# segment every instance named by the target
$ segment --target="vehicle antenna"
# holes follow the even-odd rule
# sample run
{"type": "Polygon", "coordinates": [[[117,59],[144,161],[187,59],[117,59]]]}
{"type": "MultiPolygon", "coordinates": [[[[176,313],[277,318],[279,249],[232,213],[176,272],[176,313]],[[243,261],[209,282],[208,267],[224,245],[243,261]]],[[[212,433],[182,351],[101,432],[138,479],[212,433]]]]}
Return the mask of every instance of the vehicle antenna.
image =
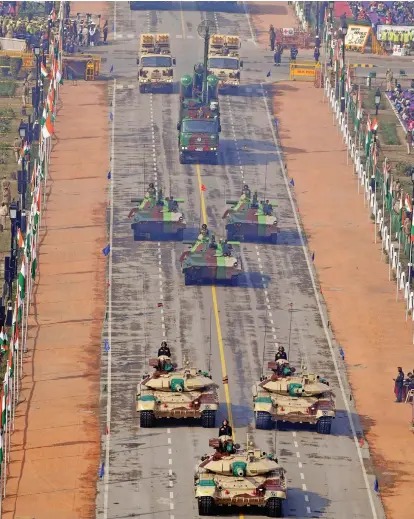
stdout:
{"type": "Polygon", "coordinates": [[[145,365],[146,367],[148,363],[147,354],[147,346],[146,325],[146,317],[144,293],[144,277],[142,277],[142,291],[141,298],[142,306],[141,306],[144,310],[144,321],[143,325],[144,337],[144,353],[145,365]]]}
{"type": "Polygon", "coordinates": [[[264,202],[266,199],[267,183],[267,178],[268,162],[268,158],[266,155],[266,161],[265,174],[265,178],[264,195],[264,202]]]}
{"type": "Polygon", "coordinates": [[[277,460],[278,458],[277,452],[278,448],[278,439],[277,435],[278,431],[277,424],[277,420],[276,423],[274,431],[274,455],[277,460]]]}
{"type": "Polygon", "coordinates": [[[208,370],[209,374],[211,374],[211,365],[212,347],[212,306],[210,309],[210,340],[209,351],[208,370]]]}
{"type": "Polygon", "coordinates": [[[289,357],[291,341],[292,322],[293,318],[293,303],[289,303],[290,310],[290,321],[289,332],[288,347],[288,351],[287,356],[289,360],[289,357]]]}
{"type": "Polygon", "coordinates": [[[263,347],[262,366],[262,374],[261,372],[262,378],[264,375],[264,367],[265,357],[266,345],[267,327],[267,312],[266,310],[265,327],[264,338],[263,347]]]}

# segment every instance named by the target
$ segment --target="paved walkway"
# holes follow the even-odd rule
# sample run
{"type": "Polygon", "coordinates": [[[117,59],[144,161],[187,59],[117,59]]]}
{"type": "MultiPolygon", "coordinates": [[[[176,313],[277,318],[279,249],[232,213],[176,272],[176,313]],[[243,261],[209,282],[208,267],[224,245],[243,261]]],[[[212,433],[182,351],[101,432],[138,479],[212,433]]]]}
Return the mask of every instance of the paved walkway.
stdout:
{"type": "Polygon", "coordinates": [[[105,304],[105,260],[101,251],[106,244],[106,200],[108,161],[107,108],[106,85],[83,83],[73,86],[68,81],[62,90],[56,128],[58,140],[52,152],[47,208],[42,221],[42,240],[40,248],[38,285],[35,290],[29,333],[28,353],[24,365],[22,403],[16,412],[16,430],[13,436],[10,471],[3,517],[9,519],[24,516],[42,519],[76,519],[94,517],[96,484],[99,462],[100,435],[99,424],[99,382],[101,335],[105,304]]]}
{"type": "Polygon", "coordinates": [[[332,124],[332,116],[326,104],[322,104],[321,90],[317,89],[310,83],[277,83],[274,110],[280,120],[280,130],[289,176],[295,179],[295,191],[310,247],[315,253],[315,262],[336,339],[344,349],[350,381],[376,468],[382,497],[389,519],[398,519],[411,516],[414,505],[414,470],[413,435],[409,430],[411,405],[394,403],[393,382],[399,364],[408,372],[414,365],[411,321],[405,322],[405,305],[395,303],[396,292],[394,284],[388,281],[388,267],[380,258],[380,244],[374,244],[374,226],[363,203],[363,198],[357,194],[357,185],[351,166],[346,166],[346,154],[340,138],[332,124]],[[310,131],[311,125],[314,129],[317,119],[317,131],[310,131]]]}

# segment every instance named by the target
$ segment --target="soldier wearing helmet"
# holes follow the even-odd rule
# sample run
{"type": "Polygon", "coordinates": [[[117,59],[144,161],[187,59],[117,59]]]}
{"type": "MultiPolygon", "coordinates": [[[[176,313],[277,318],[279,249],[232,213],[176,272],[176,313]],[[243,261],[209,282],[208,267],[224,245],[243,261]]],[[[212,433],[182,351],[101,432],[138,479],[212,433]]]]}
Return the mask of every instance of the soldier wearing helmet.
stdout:
{"type": "Polygon", "coordinates": [[[155,197],[156,191],[153,183],[150,183],[148,189],[147,193],[148,197],[155,197]]]}
{"type": "Polygon", "coordinates": [[[248,185],[246,184],[244,184],[242,194],[249,198],[251,197],[251,192],[248,185]]]}
{"type": "Polygon", "coordinates": [[[161,346],[158,351],[158,357],[163,356],[171,357],[171,352],[169,347],[168,346],[166,341],[162,341],[161,346]]]}
{"type": "Polygon", "coordinates": [[[281,359],[286,360],[287,360],[287,355],[283,346],[280,345],[278,348],[278,350],[275,356],[275,361],[277,361],[281,359]]]}

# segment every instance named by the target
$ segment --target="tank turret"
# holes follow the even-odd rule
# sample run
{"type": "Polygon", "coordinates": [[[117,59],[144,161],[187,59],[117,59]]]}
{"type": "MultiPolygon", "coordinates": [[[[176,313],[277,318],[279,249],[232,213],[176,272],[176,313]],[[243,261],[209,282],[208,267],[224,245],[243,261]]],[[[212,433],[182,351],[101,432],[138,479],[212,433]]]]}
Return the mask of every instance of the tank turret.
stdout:
{"type": "Polygon", "coordinates": [[[154,373],[144,375],[137,387],[136,400],[136,409],[140,416],[141,427],[153,427],[157,418],[199,418],[203,427],[214,427],[216,414],[219,403],[217,390],[218,386],[213,382],[209,374],[194,367],[190,367],[188,363],[180,369],[172,362],[170,357],[161,354],[158,358],[149,360],[149,365],[155,369],[154,373]]]}
{"type": "Polygon", "coordinates": [[[286,499],[287,493],[287,483],[285,470],[279,465],[277,458],[254,447],[250,443],[245,449],[241,449],[239,444],[234,444],[231,437],[221,436],[220,438],[210,440],[209,445],[216,450],[213,454],[203,456],[195,471],[195,485],[200,515],[215,515],[217,505],[251,506],[265,507],[267,516],[272,517],[280,517],[282,510],[282,501],[286,499]]]}
{"type": "Polygon", "coordinates": [[[231,240],[237,240],[246,242],[253,241],[253,242],[260,241],[273,243],[277,243],[277,239],[279,231],[278,221],[273,209],[278,205],[266,199],[260,201],[257,191],[251,192],[249,187],[245,185],[239,200],[226,200],[226,204],[233,206],[229,209],[227,209],[223,215],[223,219],[227,220],[226,224],[227,238],[231,240]]]}
{"type": "Polygon", "coordinates": [[[296,374],[295,369],[291,368],[286,360],[281,359],[275,362],[269,362],[268,367],[274,372],[255,384],[252,389],[254,406],[256,429],[271,429],[272,421],[284,421],[294,423],[307,423],[316,425],[318,433],[330,435],[332,422],[335,417],[335,405],[334,394],[327,381],[318,375],[308,373],[303,368],[301,373],[296,374]]]}
{"type": "Polygon", "coordinates": [[[185,284],[190,285],[199,283],[217,281],[230,282],[235,285],[237,284],[237,277],[242,273],[241,260],[232,245],[239,245],[239,242],[232,242],[225,240],[217,240],[214,234],[210,233],[205,223],[201,229],[198,237],[196,243],[191,246],[190,250],[183,253],[180,258],[182,270],[185,276],[185,284]]]}

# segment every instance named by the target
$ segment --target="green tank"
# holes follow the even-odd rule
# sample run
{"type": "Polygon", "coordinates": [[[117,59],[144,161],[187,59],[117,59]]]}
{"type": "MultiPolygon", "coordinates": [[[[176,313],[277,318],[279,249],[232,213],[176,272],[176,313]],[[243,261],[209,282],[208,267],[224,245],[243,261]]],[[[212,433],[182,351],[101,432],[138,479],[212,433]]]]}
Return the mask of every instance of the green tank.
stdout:
{"type": "Polygon", "coordinates": [[[227,240],[216,242],[215,236],[208,231],[207,226],[203,225],[200,233],[197,239],[196,243],[192,243],[190,250],[183,253],[180,259],[182,272],[185,277],[185,285],[222,282],[237,285],[239,277],[242,273],[241,259],[233,248],[233,245],[239,245],[239,242],[228,242],[227,240]]]}

